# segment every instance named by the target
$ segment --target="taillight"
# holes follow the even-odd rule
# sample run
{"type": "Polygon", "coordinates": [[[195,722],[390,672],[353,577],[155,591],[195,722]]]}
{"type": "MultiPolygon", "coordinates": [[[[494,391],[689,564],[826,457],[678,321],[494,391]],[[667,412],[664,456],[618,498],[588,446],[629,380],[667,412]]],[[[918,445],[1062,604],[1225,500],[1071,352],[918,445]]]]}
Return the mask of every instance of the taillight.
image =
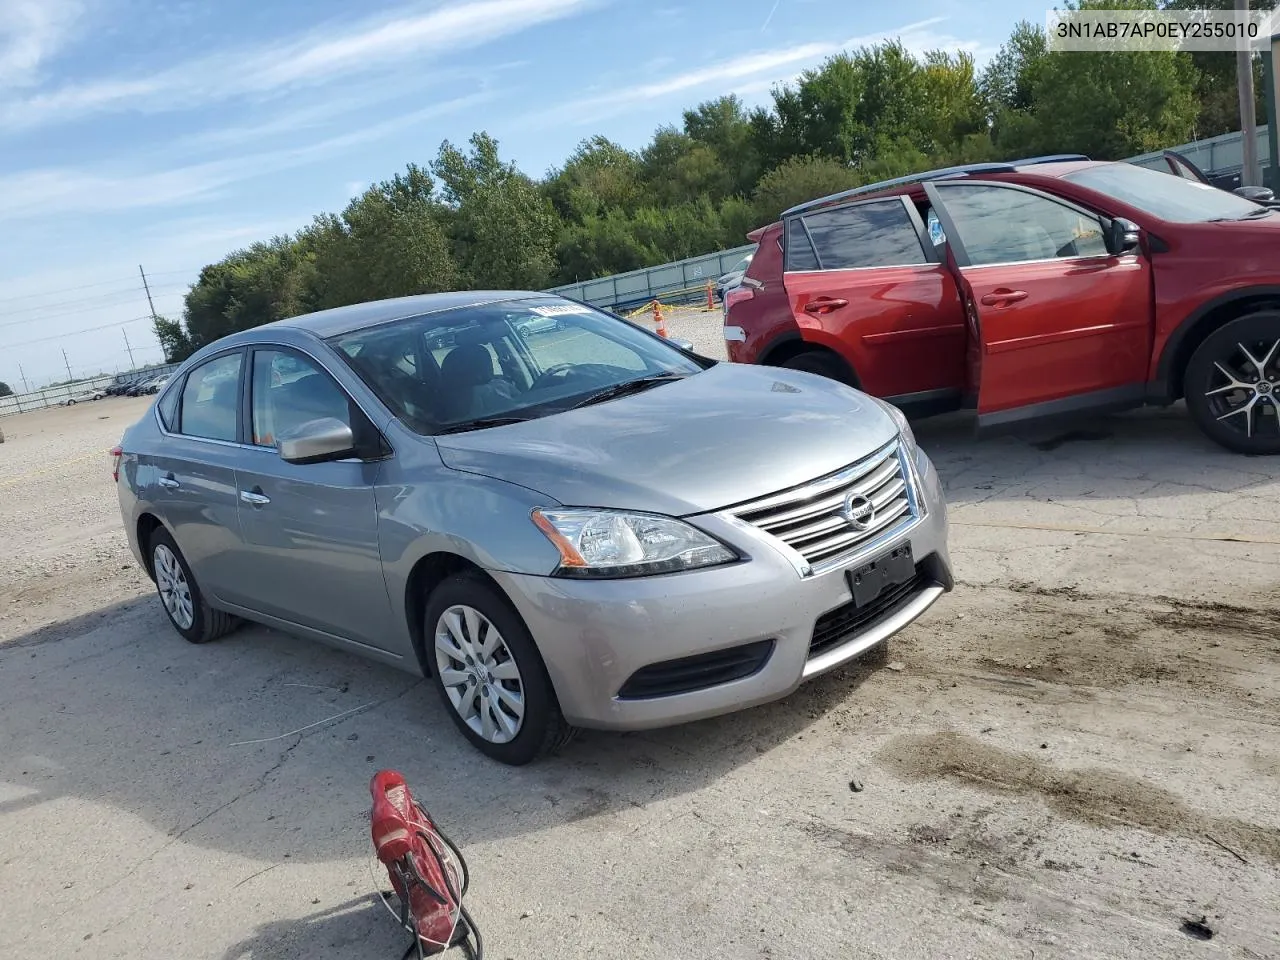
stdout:
{"type": "Polygon", "coordinates": [[[122,446],[116,446],[109,452],[113,460],[113,472],[112,470],[113,482],[118,482],[120,465],[123,453],[122,446]]]}

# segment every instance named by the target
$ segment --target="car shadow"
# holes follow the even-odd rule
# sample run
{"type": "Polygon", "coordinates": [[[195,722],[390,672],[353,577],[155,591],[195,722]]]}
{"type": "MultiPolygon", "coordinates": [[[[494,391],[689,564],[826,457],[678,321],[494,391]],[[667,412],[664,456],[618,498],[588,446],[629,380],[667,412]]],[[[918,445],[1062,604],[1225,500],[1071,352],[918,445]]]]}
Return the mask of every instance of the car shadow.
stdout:
{"type": "Polygon", "coordinates": [[[1193,490],[1247,495],[1250,490],[1274,483],[1274,471],[1265,469],[1266,460],[1236,454],[1213,443],[1199,431],[1181,403],[1167,408],[1154,408],[1107,416],[1086,417],[986,438],[974,436],[972,415],[955,414],[913,422],[913,429],[922,448],[927,451],[941,476],[949,505],[955,508],[970,504],[1007,500],[1136,500],[1167,497],[1193,490]]]}
{"type": "Polygon", "coordinates": [[[260,926],[253,935],[232,946],[223,954],[223,960],[293,960],[347,960],[352,957],[380,957],[389,960],[401,956],[413,939],[391,919],[375,893],[300,917],[276,921],[260,926]]]}
{"type": "Polygon", "coordinates": [[[482,757],[456,732],[431,683],[383,665],[257,626],[245,627],[210,645],[187,644],[171,630],[158,603],[148,595],[44,628],[0,645],[5,740],[0,756],[0,816],[21,829],[36,822],[48,830],[63,798],[115,808],[138,820],[142,840],[119,841],[128,856],[177,842],[264,862],[311,862],[368,855],[369,780],[379,768],[399,768],[427,807],[461,846],[612,816],[702,788],[797,736],[856,690],[874,671],[858,662],[806,684],[786,700],[713,720],[638,734],[583,733],[557,756],[523,768],[508,768],[482,757]]]}

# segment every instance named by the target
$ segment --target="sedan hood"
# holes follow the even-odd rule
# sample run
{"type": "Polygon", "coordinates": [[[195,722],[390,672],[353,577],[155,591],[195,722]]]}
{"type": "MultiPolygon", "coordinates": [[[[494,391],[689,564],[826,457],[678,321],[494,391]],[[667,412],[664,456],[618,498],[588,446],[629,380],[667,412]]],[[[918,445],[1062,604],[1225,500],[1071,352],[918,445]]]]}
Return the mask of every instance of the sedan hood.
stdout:
{"type": "Polygon", "coordinates": [[[519,424],[435,438],[442,460],[451,468],[516,483],[545,494],[562,505],[619,508],[681,516],[715,510],[801,484],[841,468],[869,454],[897,435],[894,420],[872,399],[835,381],[785,369],[723,363],[686,379],[656,386],[642,393],[519,424]]]}

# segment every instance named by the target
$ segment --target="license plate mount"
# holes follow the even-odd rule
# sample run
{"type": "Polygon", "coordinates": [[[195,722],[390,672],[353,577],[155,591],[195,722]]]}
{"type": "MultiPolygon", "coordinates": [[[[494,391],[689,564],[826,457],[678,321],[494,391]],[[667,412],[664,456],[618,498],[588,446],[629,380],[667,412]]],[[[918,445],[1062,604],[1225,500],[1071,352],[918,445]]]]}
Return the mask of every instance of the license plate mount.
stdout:
{"type": "Polygon", "coordinates": [[[885,591],[909,581],[916,575],[915,564],[911,543],[906,543],[875,559],[857,567],[846,570],[845,574],[855,607],[862,608],[872,603],[885,591]]]}

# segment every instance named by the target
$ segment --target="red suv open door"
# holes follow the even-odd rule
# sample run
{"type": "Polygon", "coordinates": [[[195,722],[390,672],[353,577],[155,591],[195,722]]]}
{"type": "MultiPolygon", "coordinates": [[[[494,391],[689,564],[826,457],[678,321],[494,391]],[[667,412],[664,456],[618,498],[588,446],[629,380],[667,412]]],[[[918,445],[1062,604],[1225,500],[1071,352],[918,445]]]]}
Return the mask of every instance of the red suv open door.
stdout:
{"type": "Polygon", "coordinates": [[[945,232],[973,341],[969,388],[976,396],[980,427],[1090,409],[1115,409],[1142,403],[1152,338],[1153,295],[1150,265],[1140,248],[1112,252],[1111,221],[1094,212],[1029,187],[1006,183],[956,180],[925,183],[926,194],[945,232]]]}

